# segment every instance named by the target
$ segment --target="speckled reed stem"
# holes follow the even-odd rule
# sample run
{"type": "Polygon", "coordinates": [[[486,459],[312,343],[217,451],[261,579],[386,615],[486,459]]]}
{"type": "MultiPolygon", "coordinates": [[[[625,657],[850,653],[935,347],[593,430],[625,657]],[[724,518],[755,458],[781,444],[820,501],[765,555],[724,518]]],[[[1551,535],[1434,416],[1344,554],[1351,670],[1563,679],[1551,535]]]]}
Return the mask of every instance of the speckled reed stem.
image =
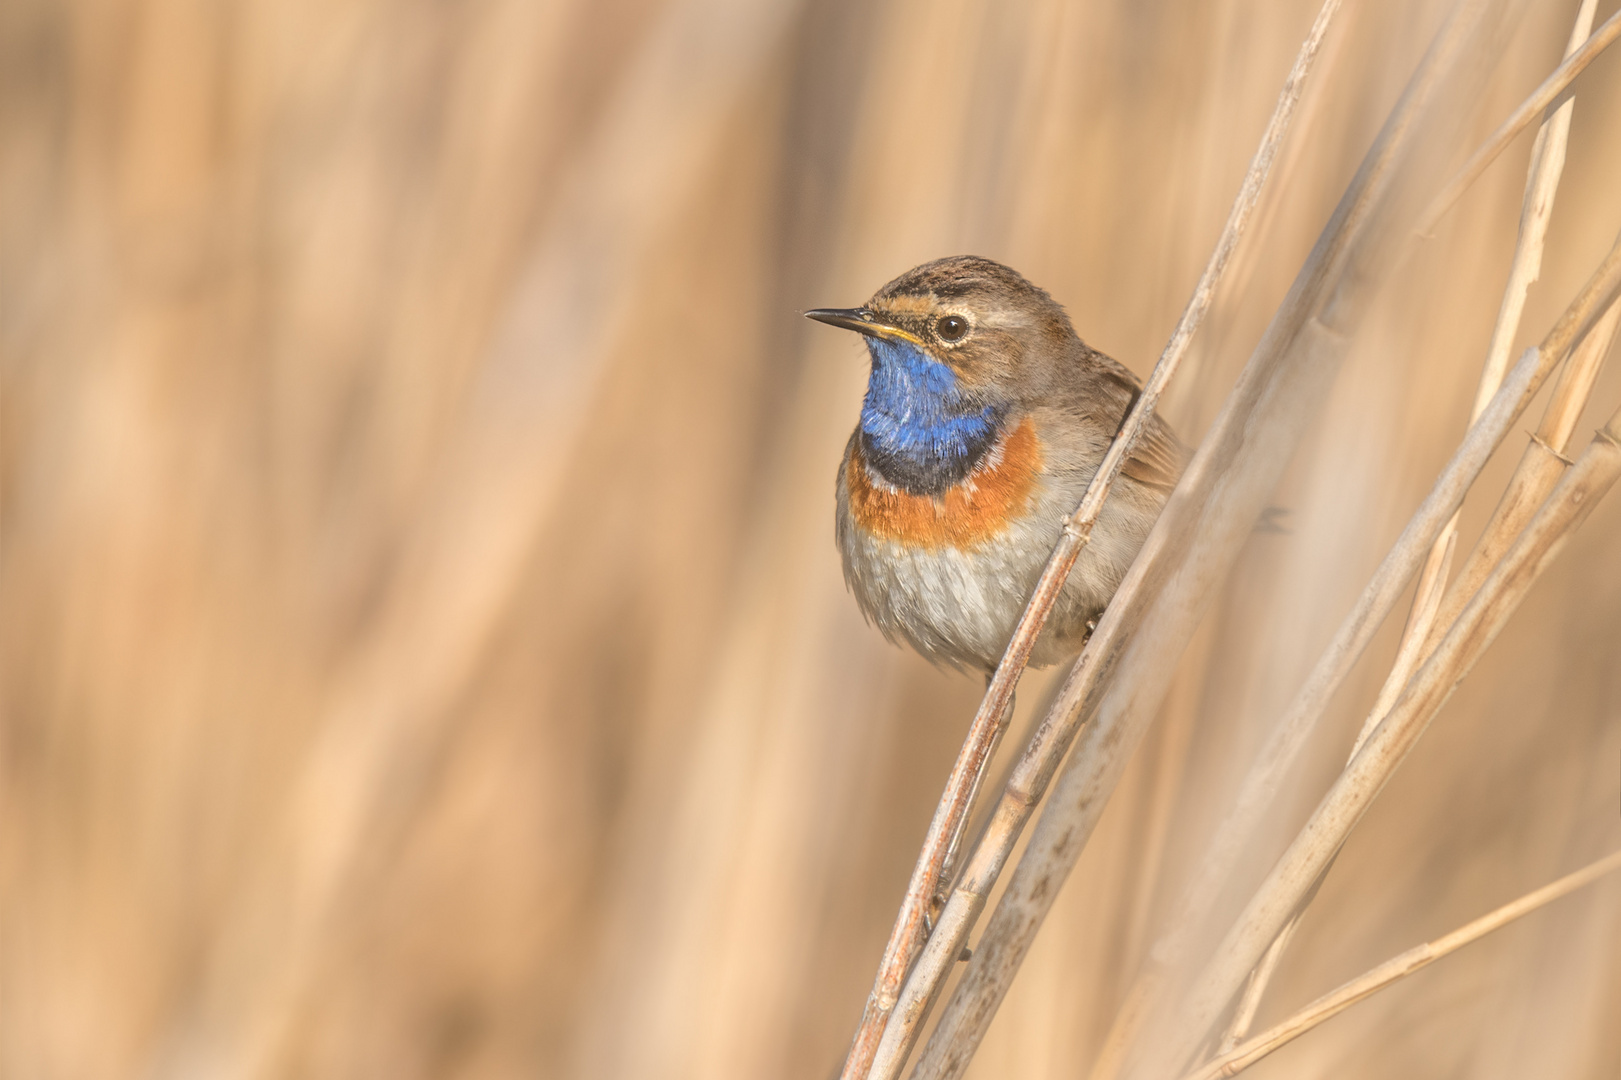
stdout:
{"type": "Polygon", "coordinates": [[[1476,31],[1495,4],[1464,1],[1449,17],[1375,140],[1149,538],[1015,770],[907,988],[907,1008],[925,1009],[930,991],[918,981],[939,971],[977,918],[1025,823],[1052,780],[1071,741],[1079,740],[1027,851],[915,1068],[914,1077],[960,1076],[982,1038],[1069,869],[1073,865],[1168,682],[1169,672],[1218,582],[1245,539],[1344,356],[1347,328],[1354,326],[1369,295],[1370,274],[1389,242],[1405,228],[1391,190],[1402,165],[1419,145],[1416,134],[1441,90],[1453,87],[1476,31]]]}
{"type": "MultiPolygon", "coordinates": [[[[918,1065],[914,1077],[961,1076],[1064,878],[1078,857],[1125,762],[1155,710],[1170,664],[1196,623],[1204,588],[1218,577],[1242,537],[1226,536],[1237,519],[1258,511],[1264,497],[1251,487],[1256,478],[1276,479],[1269,456],[1298,438],[1297,417],[1310,414],[1327,374],[1335,370],[1344,348],[1343,336],[1371,294],[1365,281],[1377,241],[1352,236],[1373,217],[1375,237],[1394,223],[1391,208],[1383,199],[1390,172],[1411,148],[1410,136],[1423,105],[1441,85],[1460,86],[1480,71],[1460,64],[1480,28],[1502,17],[1494,5],[1463,3],[1443,27],[1266,337],[1110,609],[1091,645],[1101,662],[1088,668],[1086,654],[1060,695],[1052,716],[1093,715],[1016,872],[918,1065]],[[1193,550],[1175,538],[1179,531],[1202,538],[1193,550]],[[1333,258],[1317,259],[1324,248],[1333,248],[1333,258]]],[[[1446,483],[1427,509],[1435,511],[1420,529],[1404,538],[1408,549],[1384,568],[1321,680],[1331,689],[1367,641],[1357,639],[1388,612],[1457,500],[1503,431],[1467,446],[1466,459],[1481,452],[1478,462],[1455,461],[1446,483]]],[[[941,919],[950,925],[958,901],[970,920],[983,900],[959,888],[941,919]]],[[[1509,412],[1522,410],[1526,399],[1513,393],[1505,398],[1509,412]]]]}
{"type": "MultiPolygon", "coordinates": [[[[924,917],[946,873],[951,846],[970,812],[974,787],[1008,721],[1013,691],[1058,594],[1089,538],[1116,476],[1135,445],[1209,309],[1216,288],[1252,216],[1322,42],[1342,0],[1325,0],[1290,72],[1211,258],[1147,383],[1123,422],[1077,509],[1065,523],[1062,537],[1045,567],[976,714],[932,820],[858,1030],[841,1074],[844,1080],[898,1075],[924,1012],[907,1008],[895,1022],[890,1021],[903,981],[923,943],[924,917]]],[[[960,934],[948,958],[927,980],[926,997],[932,998],[961,948],[960,934]]]]}
{"type": "MultiPolygon", "coordinates": [[[[1530,285],[1539,278],[1547,231],[1565,161],[1574,98],[1568,96],[1548,110],[1535,140],[1528,169],[1516,245],[1470,415],[1471,425],[1479,418],[1502,383],[1511,346],[1518,333],[1530,285]]],[[[1422,571],[1392,666],[1349,754],[1351,758],[1388,711],[1415,669],[1429,653],[1426,649],[1446,588],[1457,540],[1459,511],[1455,511],[1431,547],[1422,571]]],[[[1315,890],[1290,920],[1252,973],[1217,1052],[1224,1055],[1246,1037],[1272,976],[1315,890]]],[[[1595,17],[1596,0],[1581,0],[1565,52],[1566,59],[1575,54],[1589,38],[1595,17]]]]}
{"type": "MultiPolygon", "coordinates": [[[[1603,473],[1616,454],[1621,415],[1596,437],[1583,460],[1588,466],[1571,470],[1448,629],[1430,657],[1408,682],[1399,701],[1375,729],[1249,902],[1177,1010],[1189,1031],[1202,1032],[1230,1001],[1394,771],[1523,596],[1532,581],[1614,478],[1603,473]]],[[[1466,446],[1499,417],[1518,415],[1555,365],[1588,333],[1621,292],[1621,239],[1620,235],[1605,259],[1538,348],[1528,349],[1466,440],[1466,446]]]]}

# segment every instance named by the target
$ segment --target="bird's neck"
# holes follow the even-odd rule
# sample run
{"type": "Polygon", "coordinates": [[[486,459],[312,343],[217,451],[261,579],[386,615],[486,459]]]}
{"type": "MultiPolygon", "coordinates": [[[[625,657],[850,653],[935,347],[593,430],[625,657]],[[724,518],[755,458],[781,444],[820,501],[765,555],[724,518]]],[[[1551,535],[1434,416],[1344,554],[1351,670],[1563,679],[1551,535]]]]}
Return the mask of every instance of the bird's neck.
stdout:
{"type": "Polygon", "coordinates": [[[908,344],[869,338],[872,367],[860,422],[860,437],[864,460],[885,481],[912,494],[937,495],[964,479],[996,443],[1007,409],[969,398],[952,369],[908,344]]]}

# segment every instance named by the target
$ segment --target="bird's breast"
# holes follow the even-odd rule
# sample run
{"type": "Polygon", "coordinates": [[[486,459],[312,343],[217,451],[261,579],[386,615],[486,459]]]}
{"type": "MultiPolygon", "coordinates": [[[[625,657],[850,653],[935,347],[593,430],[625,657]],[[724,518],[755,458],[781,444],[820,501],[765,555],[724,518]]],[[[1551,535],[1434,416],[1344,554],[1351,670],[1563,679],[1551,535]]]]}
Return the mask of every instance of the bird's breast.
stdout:
{"type": "Polygon", "coordinates": [[[1042,466],[1042,444],[1029,417],[1004,434],[967,477],[936,495],[914,494],[887,484],[873,474],[863,456],[860,439],[855,439],[845,468],[850,522],[874,537],[924,549],[952,548],[969,549],[1003,534],[1011,524],[1030,512],[1042,466]]]}

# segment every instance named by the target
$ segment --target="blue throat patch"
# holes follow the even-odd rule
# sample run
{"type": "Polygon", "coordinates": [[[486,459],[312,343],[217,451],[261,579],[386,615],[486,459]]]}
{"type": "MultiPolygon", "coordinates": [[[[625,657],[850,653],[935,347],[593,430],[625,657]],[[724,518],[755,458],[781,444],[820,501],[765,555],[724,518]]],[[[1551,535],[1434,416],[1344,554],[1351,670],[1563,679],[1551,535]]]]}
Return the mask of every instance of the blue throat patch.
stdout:
{"type": "Polygon", "coordinates": [[[997,438],[1004,410],[999,407],[968,402],[953,370],[906,343],[867,338],[872,366],[860,420],[861,445],[868,463],[893,485],[916,494],[938,494],[967,476],[997,438]]]}

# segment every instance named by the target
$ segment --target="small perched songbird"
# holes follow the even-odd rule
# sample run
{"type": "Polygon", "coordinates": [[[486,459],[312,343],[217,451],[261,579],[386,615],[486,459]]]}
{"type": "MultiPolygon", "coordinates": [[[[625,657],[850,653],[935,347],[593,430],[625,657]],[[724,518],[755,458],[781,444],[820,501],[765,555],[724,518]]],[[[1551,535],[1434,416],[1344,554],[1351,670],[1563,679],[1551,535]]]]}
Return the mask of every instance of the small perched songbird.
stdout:
{"type": "MultiPolygon", "coordinates": [[[[808,310],[807,317],[864,334],[872,363],[867,392],[838,476],[836,534],[847,582],[865,615],[892,641],[903,640],[928,659],[960,668],[993,671],[1068,516],[1075,510],[1140,386],[1129,370],[1081,341],[1060,304],[1013,270],[988,259],[963,255],[921,265],[885,285],[862,308],[808,310]]],[[[1117,587],[1182,471],[1188,453],[1157,413],[1123,469],[1031,655],[1032,666],[1046,666],[1077,653],[1117,587]]]]}

